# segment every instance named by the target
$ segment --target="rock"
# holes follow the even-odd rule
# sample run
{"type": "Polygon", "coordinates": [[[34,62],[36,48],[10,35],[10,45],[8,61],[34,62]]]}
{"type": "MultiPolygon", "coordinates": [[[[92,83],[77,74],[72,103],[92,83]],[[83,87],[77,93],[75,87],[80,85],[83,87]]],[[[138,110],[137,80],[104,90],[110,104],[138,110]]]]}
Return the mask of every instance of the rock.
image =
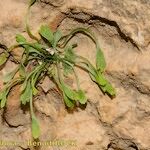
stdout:
{"type": "Polygon", "coordinates": [[[15,127],[20,126],[22,126],[30,123],[29,117],[27,113],[26,115],[21,108],[20,99],[20,86],[17,85],[17,86],[13,88],[8,97],[7,102],[7,107],[5,112],[4,113],[4,118],[8,125],[11,126],[15,127]]]}
{"type": "Polygon", "coordinates": [[[96,16],[96,19],[99,19],[101,23],[102,22],[106,24],[110,24],[112,26],[116,27],[119,32],[120,32],[120,36],[128,41],[132,42],[133,45],[137,45],[140,49],[144,49],[142,48],[148,49],[149,43],[149,35],[150,29],[149,31],[150,25],[149,20],[146,19],[149,18],[149,10],[148,8],[150,4],[148,1],[136,0],[132,2],[128,0],[124,0],[121,2],[118,0],[105,1],[101,0],[95,0],[91,1],[89,0],[85,2],[86,1],[78,0],[71,0],[73,1],[68,0],[66,6],[63,6],[63,11],[65,11],[66,7],[72,8],[78,10],[78,12],[85,12],[86,15],[88,13],[96,16]],[[143,11],[140,10],[145,10],[143,11]]]}
{"type": "MultiPolygon", "coordinates": [[[[88,149],[88,147],[92,149],[100,147],[104,147],[108,142],[109,140],[107,136],[104,135],[106,135],[106,131],[104,128],[95,117],[82,110],[77,110],[79,111],[72,113],[74,114],[68,114],[63,118],[57,122],[57,131],[56,138],[62,140],[60,139],[74,141],[75,148],[74,146],[70,147],[68,145],[68,148],[72,150],[73,149],[88,149]]],[[[67,145],[63,148],[61,149],[66,149],[67,147],[67,145]]]]}
{"type": "MultiPolygon", "coordinates": [[[[149,51],[150,45],[150,16],[149,10],[150,2],[145,0],[125,0],[121,1],[117,0],[85,0],[68,0],[62,1],[46,0],[42,0],[32,7],[30,18],[30,24],[32,32],[39,37],[38,30],[41,24],[48,24],[54,32],[58,27],[65,35],[76,27],[82,27],[89,28],[95,34],[104,53],[107,64],[105,75],[117,90],[117,96],[113,99],[102,93],[96,84],[92,82],[88,74],[82,70],[76,68],[76,71],[79,76],[79,81],[82,89],[85,91],[88,98],[88,102],[86,106],[81,108],[77,108],[72,111],[67,110],[62,99],[62,96],[54,84],[46,77],[40,86],[43,88],[44,93],[40,93],[34,100],[34,107],[35,113],[40,123],[41,131],[40,141],[53,140],[70,140],[77,146],[68,146],[60,147],[56,146],[44,147],[40,148],[45,150],[62,149],[77,150],[75,149],[86,150],[150,150],[150,144],[149,128],[150,124],[150,64],[150,55],[149,51]]],[[[13,140],[29,140],[31,136],[30,118],[28,110],[24,113],[20,108],[19,97],[19,93],[13,94],[20,89],[15,88],[9,97],[8,104],[8,109],[0,111],[0,131],[1,139],[13,140]]],[[[6,0],[1,0],[0,3],[1,8],[0,13],[0,39],[8,46],[12,45],[15,41],[15,37],[16,33],[22,33],[28,37],[24,32],[23,17],[26,12],[27,2],[6,0]]],[[[71,43],[77,43],[78,45],[75,52],[89,59],[94,66],[95,64],[95,56],[96,52],[94,43],[84,35],[78,34],[71,39],[71,43]]],[[[5,66],[0,72],[0,77],[15,67],[14,63],[8,61],[5,66]]],[[[65,82],[74,89],[76,88],[75,79],[72,74],[71,78],[65,79],[65,82]]],[[[18,56],[19,49],[13,52],[18,56]]],[[[4,87],[3,86],[0,79],[0,88],[4,87]]],[[[28,149],[27,144],[22,147],[28,149]]],[[[2,149],[11,150],[5,147],[2,149]]]]}
{"type": "Polygon", "coordinates": [[[35,102],[35,107],[37,110],[39,112],[46,115],[46,116],[50,118],[51,121],[57,121],[58,118],[66,114],[65,107],[62,101],[62,98],[59,92],[54,89],[52,90],[45,96],[45,94],[42,95],[38,97],[37,98],[35,102]]]}
{"type": "Polygon", "coordinates": [[[51,89],[56,88],[56,84],[55,86],[54,82],[53,82],[49,79],[50,78],[46,76],[42,82],[42,84],[40,84],[40,85],[45,93],[46,93],[51,89]]]}
{"type": "Polygon", "coordinates": [[[58,7],[62,6],[65,2],[65,0],[41,0],[41,2],[52,5],[56,7],[58,7]]]}

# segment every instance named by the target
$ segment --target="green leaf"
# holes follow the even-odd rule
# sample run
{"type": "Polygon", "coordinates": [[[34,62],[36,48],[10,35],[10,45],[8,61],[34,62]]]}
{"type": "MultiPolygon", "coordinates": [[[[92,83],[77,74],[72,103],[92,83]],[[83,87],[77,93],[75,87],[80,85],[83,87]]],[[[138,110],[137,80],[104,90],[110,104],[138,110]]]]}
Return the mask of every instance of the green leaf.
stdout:
{"type": "Polygon", "coordinates": [[[106,64],[103,52],[101,50],[98,46],[97,48],[96,57],[96,65],[97,71],[98,69],[101,73],[104,72],[106,65],[106,64]]]}
{"type": "Polygon", "coordinates": [[[43,54],[38,50],[32,47],[28,47],[30,48],[28,49],[30,54],[33,53],[35,53],[36,54],[44,57],[44,54],[43,54]]]}
{"type": "Polygon", "coordinates": [[[63,65],[64,76],[65,74],[67,77],[68,74],[73,72],[73,67],[72,69],[73,65],[72,64],[68,65],[70,64],[64,62],[62,65],[63,65]],[[71,67],[71,65],[72,65],[72,66],[71,67]]]}
{"type": "Polygon", "coordinates": [[[34,96],[38,94],[38,92],[39,92],[35,86],[33,88],[32,86],[32,91],[34,96]]]}
{"type": "Polygon", "coordinates": [[[53,47],[56,48],[57,44],[61,38],[62,37],[62,33],[58,30],[54,33],[54,38],[53,47]]]}
{"type": "Polygon", "coordinates": [[[42,53],[44,52],[43,48],[45,48],[43,45],[36,42],[37,43],[27,43],[25,37],[20,34],[17,34],[16,36],[16,40],[19,44],[23,44],[22,47],[24,47],[28,54],[29,53],[36,53],[40,55],[44,56],[42,53]]]}
{"type": "Polygon", "coordinates": [[[0,102],[3,96],[3,91],[0,91],[0,102]]]}
{"type": "Polygon", "coordinates": [[[33,107],[33,96],[32,98],[33,94],[32,96],[32,90],[30,89],[31,92],[29,93],[30,99],[30,108],[31,114],[32,124],[31,128],[32,126],[32,135],[34,139],[35,139],[39,138],[40,134],[40,128],[39,123],[37,119],[34,114],[33,107]]]}
{"type": "Polygon", "coordinates": [[[31,6],[37,1],[35,0],[30,0],[30,2],[29,6],[31,6]]]}
{"type": "Polygon", "coordinates": [[[16,40],[18,43],[22,43],[23,41],[23,43],[27,41],[26,40],[25,37],[20,34],[17,34],[16,36],[16,40]]]}
{"type": "Polygon", "coordinates": [[[87,98],[85,94],[82,90],[80,90],[76,93],[78,94],[78,98],[77,96],[79,102],[82,104],[85,104],[87,102],[87,98]]]}
{"type": "Polygon", "coordinates": [[[27,77],[26,78],[21,86],[21,88],[22,94],[26,88],[28,82],[27,77]]]}
{"type": "Polygon", "coordinates": [[[31,44],[34,48],[38,50],[43,50],[41,49],[45,48],[43,45],[36,42],[36,43],[31,44]]]}
{"type": "Polygon", "coordinates": [[[37,71],[39,71],[37,70],[41,67],[39,65],[35,67],[33,71],[27,74],[26,78],[23,83],[21,87],[21,90],[23,93],[26,88],[29,78],[37,71]]]}
{"type": "Polygon", "coordinates": [[[10,87],[6,88],[2,91],[0,95],[1,103],[1,108],[2,108],[6,105],[7,97],[8,94],[11,88],[11,84],[10,87]]]}
{"type": "Polygon", "coordinates": [[[8,73],[4,76],[3,81],[5,83],[9,82],[15,75],[18,71],[19,67],[16,67],[14,70],[8,73]]]}
{"type": "Polygon", "coordinates": [[[19,73],[20,77],[24,77],[25,79],[26,74],[25,70],[25,66],[21,63],[19,69],[19,73]]]}
{"type": "Polygon", "coordinates": [[[67,107],[72,108],[73,108],[75,104],[74,103],[74,102],[65,95],[65,92],[63,95],[64,101],[67,107]]]}
{"type": "Polygon", "coordinates": [[[32,53],[30,52],[34,53],[33,52],[43,56],[44,57],[46,53],[47,52],[43,49],[47,48],[41,44],[37,43],[34,43],[30,44],[31,48],[30,46],[29,52],[32,53]]]}
{"type": "MultiPolygon", "coordinates": [[[[19,44],[26,43],[26,38],[20,34],[17,34],[16,36],[16,40],[19,44]]],[[[30,46],[28,45],[24,45],[21,47],[24,47],[27,51],[28,52],[30,48],[30,46]]]]}
{"type": "Polygon", "coordinates": [[[40,134],[40,128],[39,123],[37,119],[33,114],[32,116],[32,135],[34,139],[35,139],[39,138],[40,134]]]}
{"type": "Polygon", "coordinates": [[[26,105],[25,104],[30,101],[31,94],[32,90],[30,81],[28,81],[26,87],[24,91],[23,90],[20,97],[22,104],[26,105]]]}
{"type": "Polygon", "coordinates": [[[105,87],[105,92],[110,95],[113,96],[117,95],[116,94],[116,91],[110,83],[109,82],[105,85],[104,89],[105,87]]]}
{"type": "Polygon", "coordinates": [[[74,101],[79,101],[81,104],[85,104],[87,101],[87,99],[84,92],[82,90],[76,91],[72,90],[69,86],[64,84],[63,82],[62,85],[64,95],[64,98],[65,102],[68,107],[73,107],[74,105],[74,101]]]}
{"type": "Polygon", "coordinates": [[[67,84],[66,86],[63,82],[62,85],[62,89],[67,97],[72,100],[75,100],[77,95],[75,91],[71,89],[67,84]]]}
{"type": "Polygon", "coordinates": [[[40,69],[37,73],[36,71],[32,77],[31,82],[31,83],[33,95],[36,95],[38,92],[37,87],[36,89],[35,85],[37,81],[39,76],[40,76],[41,72],[40,69]]]}
{"type": "Polygon", "coordinates": [[[51,45],[53,45],[53,41],[54,37],[53,38],[53,33],[47,25],[42,25],[39,32],[41,36],[48,40],[49,41],[51,45]]]}
{"type": "Polygon", "coordinates": [[[95,78],[97,83],[101,86],[103,86],[107,84],[107,81],[105,77],[104,78],[104,74],[103,76],[100,72],[95,78]]]}
{"type": "Polygon", "coordinates": [[[6,104],[7,99],[6,95],[3,95],[1,102],[1,108],[3,108],[6,104]]]}
{"type": "Polygon", "coordinates": [[[74,47],[70,46],[66,48],[65,47],[65,51],[64,58],[68,61],[64,62],[63,61],[63,66],[64,74],[67,75],[68,75],[68,74],[73,72],[73,69],[71,68],[73,68],[76,57],[76,55],[73,50],[73,48],[74,47]]]}
{"type": "Polygon", "coordinates": [[[0,96],[1,104],[1,108],[2,108],[6,105],[7,97],[7,92],[8,91],[5,90],[1,91],[0,96]]]}
{"type": "Polygon", "coordinates": [[[3,52],[0,56],[0,66],[4,64],[7,60],[7,55],[4,53],[3,52]]]}
{"type": "Polygon", "coordinates": [[[64,58],[71,61],[72,62],[74,62],[76,58],[76,55],[74,51],[72,46],[68,46],[70,47],[65,48],[65,51],[64,58]]]}

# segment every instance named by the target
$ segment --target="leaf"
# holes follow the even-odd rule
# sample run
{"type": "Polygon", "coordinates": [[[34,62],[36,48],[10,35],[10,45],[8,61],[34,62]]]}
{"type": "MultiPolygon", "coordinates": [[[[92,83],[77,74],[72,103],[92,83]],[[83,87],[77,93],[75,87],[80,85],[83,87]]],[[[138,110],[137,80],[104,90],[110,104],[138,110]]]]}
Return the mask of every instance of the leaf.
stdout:
{"type": "Polygon", "coordinates": [[[1,108],[3,108],[6,104],[7,99],[6,95],[3,95],[1,102],[1,108]]]}
{"type": "Polygon", "coordinates": [[[65,95],[65,92],[63,95],[64,101],[67,107],[72,108],[74,107],[74,102],[65,95]]]}
{"type": "Polygon", "coordinates": [[[31,46],[29,50],[30,53],[33,52],[43,56],[45,56],[46,52],[45,48],[46,50],[46,47],[41,44],[37,43],[33,43],[29,45],[31,45],[31,46]]]}
{"type": "Polygon", "coordinates": [[[32,77],[31,82],[31,83],[33,95],[36,95],[38,92],[37,87],[36,89],[35,85],[37,81],[39,76],[40,76],[41,72],[40,69],[37,73],[36,71],[32,77]]]}
{"type": "Polygon", "coordinates": [[[70,62],[74,62],[76,58],[76,55],[74,51],[72,46],[68,46],[70,47],[65,48],[65,52],[64,56],[65,54],[64,58],[67,58],[65,59],[72,61],[70,62]]]}
{"type": "Polygon", "coordinates": [[[30,2],[29,6],[31,6],[37,1],[35,0],[30,0],[30,2]]]}
{"type": "Polygon", "coordinates": [[[26,42],[26,41],[25,37],[20,34],[17,34],[16,37],[16,41],[19,43],[26,42]]]}
{"type": "Polygon", "coordinates": [[[56,48],[58,42],[61,38],[62,37],[62,33],[58,30],[54,33],[54,38],[53,47],[56,48]]]}
{"type": "Polygon", "coordinates": [[[72,100],[78,99],[76,98],[77,94],[76,91],[72,90],[68,85],[65,85],[62,81],[62,89],[67,97],[72,100]]]}
{"type": "Polygon", "coordinates": [[[15,75],[18,71],[19,67],[16,67],[14,70],[8,73],[4,76],[3,81],[5,83],[9,82],[15,75]]]}
{"type": "Polygon", "coordinates": [[[43,46],[43,45],[36,42],[37,43],[30,44],[36,49],[41,50],[46,47],[43,46]]]}
{"type": "Polygon", "coordinates": [[[3,95],[3,91],[0,91],[0,101],[2,99],[3,95]]]}
{"type": "Polygon", "coordinates": [[[64,74],[67,75],[68,75],[68,74],[73,72],[73,69],[71,68],[73,68],[76,57],[75,52],[74,54],[73,48],[74,47],[70,46],[66,48],[65,51],[64,57],[67,61],[68,62],[64,62],[63,65],[64,74]]]}
{"type": "Polygon", "coordinates": [[[19,69],[19,73],[20,77],[24,77],[25,79],[26,74],[25,70],[25,66],[21,63],[19,69]]]}
{"type": "Polygon", "coordinates": [[[2,108],[6,105],[7,97],[7,92],[8,91],[5,90],[1,91],[0,96],[1,104],[1,108],[2,108]]]}
{"type": "Polygon", "coordinates": [[[53,38],[53,33],[47,25],[42,25],[39,32],[41,36],[48,40],[49,41],[51,45],[53,45],[53,41],[54,37],[53,38]]]}
{"type": "Polygon", "coordinates": [[[11,86],[7,88],[6,88],[2,91],[0,95],[1,103],[1,108],[2,108],[6,105],[7,97],[8,94],[11,88],[11,86]]]}
{"type": "Polygon", "coordinates": [[[37,119],[33,114],[32,116],[32,135],[34,139],[35,139],[39,138],[40,134],[40,128],[39,123],[37,119]]]}
{"type": "Polygon", "coordinates": [[[113,96],[117,95],[116,94],[116,91],[110,83],[108,82],[104,88],[105,88],[105,92],[110,95],[113,96]]]}
{"type": "Polygon", "coordinates": [[[39,69],[40,66],[39,65],[35,67],[34,70],[27,74],[26,78],[23,83],[21,87],[21,91],[23,92],[25,90],[29,79],[34,73],[35,72],[39,69]]]}
{"type": "Polygon", "coordinates": [[[107,81],[104,76],[100,73],[98,75],[97,74],[95,78],[97,83],[101,86],[103,86],[107,84],[107,81]]]}
{"type": "Polygon", "coordinates": [[[38,50],[32,47],[29,47],[28,51],[29,49],[29,53],[34,53],[44,57],[44,54],[43,54],[38,50]]]}
{"type": "Polygon", "coordinates": [[[97,71],[98,69],[101,73],[104,72],[106,65],[106,64],[103,52],[101,50],[98,46],[97,48],[96,57],[96,65],[97,71]]]}
{"type": "Polygon", "coordinates": [[[87,101],[87,99],[84,92],[82,90],[76,91],[73,90],[68,86],[63,83],[62,84],[63,92],[65,96],[64,97],[65,102],[68,107],[73,107],[74,105],[74,101],[78,101],[82,104],[85,104],[87,101]]]}
{"type": "Polygon", "coordinates": [[[36,53],[40,55],[42,55],[42,53],[40,53],[45,51],[41,50],[45,47],[44,46],[36,42],[37,43],[33,43],[31,44],[26,42],[26,41],[25,37],[20,34],[17,34],[16,37],[16,41],[20,44],[25,44],[21,46],[24,47],[27,52],[32,53],[36,53]]]}
{"type": "MultiPolygon", "coordinates": [[[[20,34],[17,34],[16,37],[16,41],[20,44],[25,43],[26,42],[26,38],[20,34]]],[[[21,47],[23,47],[27,50],[29,51],[30,46],[28,45],[24,45],[21,47]]]]}
{"type": "Polygon", "coordinates": [[[24,91],[23,90],[20,97],[22,104],[26,105],[25,104],[30,101],[30,97],[32,96],[30,96],[32,91],[31,86],[30,80],[29,82],[28,80],[26,87],[24,91]]]}
{"type": "Polygon", "coordinates": [[[63,68],[64,74],[65,75],[67,76],[68,74],[73,72],[73,68],[72,70],[73,64],[72,66],[67,63],[64,62],[63,64],[63,68]]]}
{"type": "MultiPolygon", "coordinates": [[[[20,44],[25,43],[26,42],[26,38],[20,34],[17,34],[16,37],[16,41],[20,44]]],[[[21,46],[24,47],[28,52],[30,48],[30,46],[29,45],[25,45],[21,46]]]]}
{"type": "Polygon", "coordinates": [[[78,93],[78,100],[81,104],[85,104],[87,102],[87,98],[85,94],[82,90],[79,90],[78,93]]]}
{"type": "Polygon", "coordinates": [[[30,99],[30,107],[32,122],[32,126],[31,124],[32,131],[32,135],[34,139],[35,139],[39,138],[40,134],[40,128],[39,123],[37,119],[34,114],[33,107],[33,100],[32,102],[33,99],[32,90],[29,90],[32,92],[29,93],[30,99]]]}
{"type": "Polygon", "coordinates": [[[7,55],[4,53],[3,52],[0,56],[0,66],[4,64],[7,60],[7,55]]]}

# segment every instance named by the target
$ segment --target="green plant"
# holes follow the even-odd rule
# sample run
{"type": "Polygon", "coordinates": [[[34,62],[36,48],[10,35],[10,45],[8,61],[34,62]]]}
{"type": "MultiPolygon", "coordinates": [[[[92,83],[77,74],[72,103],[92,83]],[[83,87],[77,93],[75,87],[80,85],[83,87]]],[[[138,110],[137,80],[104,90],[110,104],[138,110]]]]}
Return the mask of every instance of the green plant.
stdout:
{"type": "MultiPolygon", "coordinates": [[[[20,61],[13,59],[19,65],[13,71],[7,74],[4,78],[4,87],[0,93],[0,104],[1,108],[6,106],[7,97],[12,88],[17,84],[21,84],[21,92],[20,99],[22,104],[25,105],[30,102],[31,117],[32,121],[32,134],[35,139],[39,137],[40,131],[38,120],[37,120],[33,110],[33,97],[37,96],[38,91],[37,87],[40,80],[45,76],[47,76],[55,82],[60,90],[62,91],[62,95],[65,103],[67,107],[73,108],[78,101],[80,104],[84,104],[88,101],[84,92],[80,87],[79,81],[78,77],[74,68],[78,67],[86,71],[94,82],[98,85],[102,92],[107,94],[112,97],[116,95],[115,90],[106,78],[105,79],[104,73],[106,66],[106,64],[103,53],[100,48],[97,40],[93,33],[87,29],[83,28],[79,28],[75,29],[68,34],[64,36],[62,34],[59,30],[53,33],[47,25],[42,25],[39,31],[41,38],[40,40],[32,34],[29,27],[28,22],[28,16],[26,19],[26,24],[27,32],[30,37],[36,41],[32,42],[28,42],[25,37],[20,34],[16,35],[17,44],[12,46],[9,48],[1,44],[0,47],[6,50],[0,55],[0,65],[4,65],[10,56],[14,58],[12,54],[12,50],[17,47],[22,47],[24,50],[20,61]],[[68,46],[68,43],[72,37],[74,37],[77,33],[81,33],[87,36],[92,39],[96,46],[96,65],[91,64],[87,58],[78,55],[74,52],[74,48],[77,47],[77,44],[73,44],[68,46]],[[77,85],[77,89],[74,90],[64,82],[64,76],[66,76],[70,73],[74,73],[76,80],[77,85]],[[31,70],[27,69],[30,63],[35,63],[31,70]],[[19,73],[19,77],[15,77],[17,73],[19,73]]],[[[28,11],[29,10],[36,0],[31,0],[28,11]]]]}

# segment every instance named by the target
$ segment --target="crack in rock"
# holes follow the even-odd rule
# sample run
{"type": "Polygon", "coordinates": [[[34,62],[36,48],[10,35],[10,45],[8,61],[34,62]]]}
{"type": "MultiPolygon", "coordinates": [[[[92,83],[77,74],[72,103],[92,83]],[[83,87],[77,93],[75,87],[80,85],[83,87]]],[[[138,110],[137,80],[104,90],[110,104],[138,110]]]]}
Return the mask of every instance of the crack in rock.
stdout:
{"type": "Polygon", "coordinates": [[[92,15],[82,11],[80,12],[76,12],[74,13],[72,9],[71,9],[69,13],[66,14],[68,18],[71,18],[81,23],[87,23],[91,25],[92,24],[97,23],[95,22],[100,22],[108,25],[111,26],[115,27],[117,31],[121,38],[127,42],[129,42],[136,48],[137,48],[138,51],[142,51],[141,50],[133,39],[129,36],[124,33],[121,29],[116,21],[110,20],[106,18],[94,15],[92,15]]]}
{"type": "Polygon", "coordinates": [[[112,140],[109,144],[108,143],[107,150],[139,150],[139,149],[135,143],[130,140],[126,139],[116,139],[112,140]]]}
{"type": "Polygon", "coordinates": [[[48,4],[54,7],[58,7],[62,6],[65,2],[65,0],[39,0],[43,3],[48,4]]]}
{"type": "Polygon", "coordinates": [[[142,83],[137,77],[129,74],[125,74],[117,72],[107,72],[108,76],[112,77],[112,78],[117,80],[120,81],[120,82],[125,89],[131,87],[129,88],[133,88],[136,89],[139,93],[144,94],[149,96],[150,94],[150,88],[142,83]]]}

